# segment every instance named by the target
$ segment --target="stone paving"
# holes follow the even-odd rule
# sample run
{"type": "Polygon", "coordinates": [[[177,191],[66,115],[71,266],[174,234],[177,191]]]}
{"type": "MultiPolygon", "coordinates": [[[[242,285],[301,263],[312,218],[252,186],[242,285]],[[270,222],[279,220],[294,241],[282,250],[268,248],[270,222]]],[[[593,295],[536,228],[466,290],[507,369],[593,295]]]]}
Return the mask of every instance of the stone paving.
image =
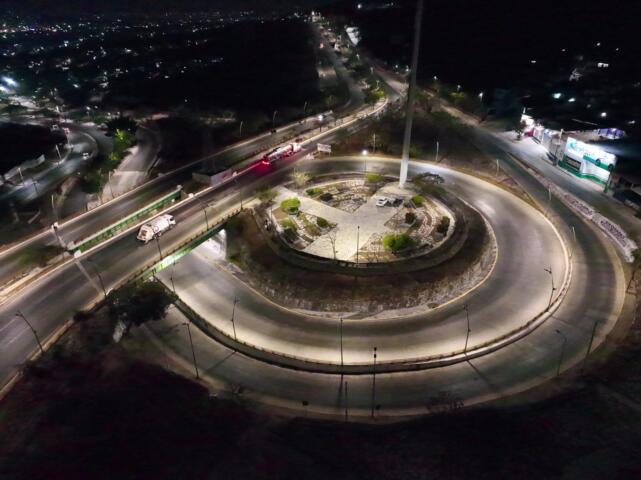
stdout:
{"type": "MultiPolygon", "coordinates": [[[[329,235],[335,235],[336,258],[340,260],[347,260],[354,261],[356,256],[357,244],[361,247],[367,243],[372,235],[390,230],[384,225],[397,213],[397,208],[389,206],[377,207],[375,203],[380,196],[395,197],[406,199],[414,195],[412,191],[401,189],[393,182],[383,187],[355,212],[351,213],[329,206],[322,202],[283,187],[279,188],[275,201],[277,205],[286,198],[297,197],[301,203],[300,210],[306,213],[323,218],[337,225],[329,235]]],[[[312,254],[329,258],[333,258],[334,254],[331,240],[327,234],[318,238],[303,250],[312,254]]]]}

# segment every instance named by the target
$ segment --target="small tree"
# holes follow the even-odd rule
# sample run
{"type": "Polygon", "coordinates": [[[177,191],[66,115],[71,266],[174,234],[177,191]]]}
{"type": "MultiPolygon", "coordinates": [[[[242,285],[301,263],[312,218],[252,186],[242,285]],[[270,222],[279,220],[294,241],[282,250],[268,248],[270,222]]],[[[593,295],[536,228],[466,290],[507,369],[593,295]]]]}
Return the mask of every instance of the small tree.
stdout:
{"type": "Polygon", "coordinates": [[[333,253],[333,259],[335,260],[337,259],[336,240],[336,235],[337,235],[335,230],[331,230],[325,235],[330,243],[333,253]]]}
{"type": "Polygon", "coordinates": [[[423,196],[419,195],[415,195],[411,199],[415,206],[420,207],[425,203],[425,199],[423,196]]]}
{"type": "Polygon", "coordinates": [[[326,228],[329,226],[329,222],[325,219],[321,217],[317,217],[316,221],[317,225],[321,228],[326,228]]]}
{"type": "Polygon", "coordinates": [[[382,181],[384,177],[380,174],[376,173],[367,173],[365,176],[366,181],[369,183],[378,183],[382,181]]]}
{"type": "Polygon", "coordinates": [[[259,200],[263,206],[270,204],[277,195],[277,193],[272,189],[264,189],[256,192],[256,196],[259,200]]]}
{"type": "Polygon", "coordinates": [[[386,234],[383,238],[382,243],[385,249],[394,253],[398,253],[411,247],[414,243],[411,237],[406,233],[401,233],[399,234],[386,234]]]}
{"type": "Polygon", "coordinates": [[[295,171],[290,176],[291,179],[297,187],[298,188],[302,188],[310,181],[311,177],[310,173],[295,171]]]}
{"type": "Polygon", "coordinates": [[[437,227],[437,232],[443,235],[447,234],[450,224],[450,218],[446,216],[443,216],[440,221],[437,227]]]}

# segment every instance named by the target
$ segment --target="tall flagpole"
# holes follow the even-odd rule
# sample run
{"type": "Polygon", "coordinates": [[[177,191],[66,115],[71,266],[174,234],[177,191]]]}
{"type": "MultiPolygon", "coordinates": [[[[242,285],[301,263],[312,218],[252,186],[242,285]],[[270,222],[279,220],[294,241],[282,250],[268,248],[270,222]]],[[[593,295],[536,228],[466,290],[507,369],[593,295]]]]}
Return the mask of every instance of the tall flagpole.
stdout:
{"type": "Polygon", "coordinates": [[[415,29],[411,69],[406,112],[406,122],[404,136],[401,164],[399,186],[402,188],[407,180],[409,159],[409,153],[416,92],[416,84],[418,61],[422,20],[423,10],[423,0],[418,0],[416,13],[414,31],[415,29]]]}

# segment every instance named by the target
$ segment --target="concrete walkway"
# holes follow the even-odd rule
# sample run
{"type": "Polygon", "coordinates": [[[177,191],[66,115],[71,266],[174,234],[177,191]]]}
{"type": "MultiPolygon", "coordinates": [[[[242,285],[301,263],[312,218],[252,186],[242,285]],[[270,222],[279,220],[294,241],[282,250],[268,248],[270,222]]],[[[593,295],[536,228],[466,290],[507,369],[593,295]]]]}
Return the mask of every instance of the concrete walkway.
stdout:
{"type": "MultiPolygon", "coordinates": [[[[375,203],[379,196],[378,192],[353,213],[329,206],[324,203],[304,195],[299,195],[295,192],[283,187],[278,190],[278,195],[276,199],[277,205],[286,198],[297,197],[301,203],[300,210],[305,213],[324,218],[329,222],[337,225],[333,231],[336,237],[335,244],[336,258],[340,260],[355,260],[357,244],[361,247],[367,243],[373,234],[380,234],[390,230],[385,225],[398,210],[390,206],[377,207],[375,203]]],[[[307,246],[304,251],[312,254],[329,258],[334,258],[332,243],[328,235],[323,235],[307,246]]],[[[409,196],[410,192],[400,191],[390,192],[387,186],[380,190],[382,195],[393,193],[404,197],[409,196]]]]}

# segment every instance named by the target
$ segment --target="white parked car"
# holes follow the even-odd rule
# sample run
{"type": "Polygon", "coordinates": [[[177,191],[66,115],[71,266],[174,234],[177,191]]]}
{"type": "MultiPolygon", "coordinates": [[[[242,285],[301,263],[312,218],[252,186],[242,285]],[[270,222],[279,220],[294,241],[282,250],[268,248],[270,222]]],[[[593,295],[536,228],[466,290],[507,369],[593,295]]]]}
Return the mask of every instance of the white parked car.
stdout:
{"type": "Polygon", "coordinates": [[[379,197],[376,201],[376,206],[379,207],[383,207],[387,205],[388,201],[389,200],[385,197],[379,197]]]}

